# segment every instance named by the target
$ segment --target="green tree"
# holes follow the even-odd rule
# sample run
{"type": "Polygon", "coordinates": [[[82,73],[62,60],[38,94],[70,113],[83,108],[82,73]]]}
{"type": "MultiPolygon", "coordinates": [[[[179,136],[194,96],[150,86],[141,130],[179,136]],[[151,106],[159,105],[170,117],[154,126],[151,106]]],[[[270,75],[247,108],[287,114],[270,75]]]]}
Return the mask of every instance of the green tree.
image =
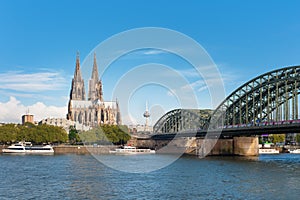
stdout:
{"type": "Polygon", "coordinates": [[[284,142],[285,140],[285,134],[274,134],[268,137],[270,138],[270,139],[274,144],[284,142]]]}
{"type": "Polygon", "coordinates": [[[83,142],[88,143],[94,143],[107,144],[111,143],[116,144],[124,144],[131,138],[128,132],[128,130],[127,126],[107,125],[103,125],[101,126],[88,131],[83,132],[79,134],[83,142]]]}
{"type": "Polygon", "coordinates": [[[83,142],[87,144],[91,144],[96,143],[99,139],[98,140],[98,135],[96,134],[96,130],[93,129],[88,131],[84,131],[80,133],[79,134],[80,138],[82,141],[83,142]]]}
{"type": "Polygon", "coordinates": [[[296,142],[299,143],[300,143],[300,136],[299,132],[296,136],[296,142]]]}
{"type": "Polygon", "coordinates": [[[70,145],[71,144],[76,144],[77,142],[81,142],[80,136],[79,135],[79,131],[77,130],[76,129],[74,126],[70,126],[69,129],[69,133],[68,137],[70,145]]]}
{"type": "Polygon", "coordinates": [[[19,130],[17,129],[15,124],[7,124],[0,126],[0,142],[3,143],[9,143],[14,142],[16,141],[19,130]]]}

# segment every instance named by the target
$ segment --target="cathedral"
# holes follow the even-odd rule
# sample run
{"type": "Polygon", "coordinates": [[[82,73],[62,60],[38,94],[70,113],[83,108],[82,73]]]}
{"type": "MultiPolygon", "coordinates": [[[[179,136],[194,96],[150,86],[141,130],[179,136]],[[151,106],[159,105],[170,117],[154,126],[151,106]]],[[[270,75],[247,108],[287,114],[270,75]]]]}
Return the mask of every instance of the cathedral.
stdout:
{"type": "Polygon", "coordinates": [[[71,87],[69,104],[68,105],[68,110],[67,119],[74,121],[87,126],[94,127],[104,124],[117,125],[121,125],[121,116],[118,101],[104,101],[102,87],[102,83],[98,76],[98,70],[96,56],[94,53],[94,59],[92,73],[89,81],[88,96],[87,100],[85,90],[84,81],[81,75],[79,54],[77,54],[76,61],[75,71],[74,76],[71,87]]]}

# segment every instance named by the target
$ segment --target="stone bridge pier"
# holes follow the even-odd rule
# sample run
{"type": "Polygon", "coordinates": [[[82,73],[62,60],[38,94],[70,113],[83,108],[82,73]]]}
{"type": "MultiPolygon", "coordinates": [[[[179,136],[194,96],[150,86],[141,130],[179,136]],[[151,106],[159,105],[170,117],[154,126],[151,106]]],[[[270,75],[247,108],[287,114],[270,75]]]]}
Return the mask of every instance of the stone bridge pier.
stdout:
{"type": "Polygon", "coordinates": [[[207,139],[192,137],[186,137],[178,138],[171,140],[164,140],[160,139],[158,140],[154,140],[150,138],[134,138],[129,141],[129,145],[135,146],[139,148],[148,148],[155,149],[159,153],[180,153],[180,152],[191,155],[202,156],[208,155],[209,156],[258,156],[258,136],[252,137],[234,137],[231,139],[207,139]]]}

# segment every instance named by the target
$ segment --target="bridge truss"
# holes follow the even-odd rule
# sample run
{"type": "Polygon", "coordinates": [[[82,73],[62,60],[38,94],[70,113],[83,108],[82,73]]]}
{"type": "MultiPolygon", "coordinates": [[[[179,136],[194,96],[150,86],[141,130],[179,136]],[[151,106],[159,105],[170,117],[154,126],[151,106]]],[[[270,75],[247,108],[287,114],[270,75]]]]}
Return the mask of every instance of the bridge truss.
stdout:
{"type": "Polygon", "coordinates": [[[160,118],[154,126],[153,129],[154,133],[172,133],[211,128],[212,129],[255,126],[263,124],[266,125],[283,121],[287,122],[296,120],[299,124],[299,110],[300,76],[300,66],[292,66],[272,71],[259,76],[249,81],[237,89],[228,96],[214,111],[210,110],[188,109],[177,109],[170,111],[160,118]]]}
{"type": "Polygon", "coordinates": [[[220,116],[213,121],[214,126],[225,128],[229,126],[254,126],[260,123],[272,123],[281,121],[298,120],[299,116],[298,103],[299,105],[300,77],[300,66],[295,66],[291,67],[288,67],[272,71],[259,76],[249,81],[234,91],[217,107],[212,116],[220,116]]]}
{"type": "Polygon", "coordinates": [[[153,132],[156,133],[173,133],[189,131],[196,131],[202,128],[205,124],[211,115],[213,111],[208,109],[203,110],[197,109],[175,109],[170,111],[161,117],[156,123],[153,127],[153,132]]]}

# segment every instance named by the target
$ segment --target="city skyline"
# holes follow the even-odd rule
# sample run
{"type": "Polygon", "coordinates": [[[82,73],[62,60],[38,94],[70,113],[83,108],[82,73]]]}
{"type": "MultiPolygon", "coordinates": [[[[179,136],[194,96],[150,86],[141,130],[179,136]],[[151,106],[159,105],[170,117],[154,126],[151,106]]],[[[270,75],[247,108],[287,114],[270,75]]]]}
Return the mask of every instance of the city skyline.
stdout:
{"type": "MultiPolygon", "coordinates": [[[[300,16],[297,12],[297,3],[285,4],[278,1],[272,2],[271,6],[266,2],[239,2],[235,1],[214,3],[193,1],[184,4],[176,1],[171,4],[157,1],[145,3],[133,1],[131,10],[122,9],[127,3],[117,1],[113,3],[92,1],[85,3],[63,1],[58,4],[50,1],[41,3],[37,1],[26,2],[18,1],[1,2],[0,11],[0,25],[2,29],[0,40],[0,88],[0,109],[2,113],[0,117],[0,122],[21,122],[21,116],[28,109],[34,114],[36,119],[40,120],[47,117],[62,117],[66,115],[72,77],[74,73],[76,52],[80,51],[80,58],[82,63],[98,44],[110,37],[121,32],[135,28],[150,27],[161,27],[178,31],[192,38],[204,47],[216,64],[224,80],[226,95],[228,95],[243,83],[263,73],[283,67],[300,64],[299,59],[299,38],[300,26],[297,20],[300,16]]],[[[126,55],[114,62],[101,78],[103,82],[104,100],[112,99],[113,86],[125,72],[139,65],[150,63],[160,63],[171,67],[185,76],[200,99],[209,97],[204,82],[196,78],[188,64],[180,58],[169,53],[152,49],[144,49],[126,55]]],[[[158,117],[162,113],[179,106],[172,96],[172,92],[161,88],[148,86],[133,93],[134,103],[129,103],[129,108],[132,114],[133,123],[144,124],[143,114],[146,100],[150,110],[159,104],[163,109],[154,110],[159,114],[154,115],[150,124],[154,124],[158,117]]],[[[199,108],[211,108],[209,101],[202,101],[199,108]]],[[[122,116],[125,124],[130,124],[129,116],[122,116]]]]}

